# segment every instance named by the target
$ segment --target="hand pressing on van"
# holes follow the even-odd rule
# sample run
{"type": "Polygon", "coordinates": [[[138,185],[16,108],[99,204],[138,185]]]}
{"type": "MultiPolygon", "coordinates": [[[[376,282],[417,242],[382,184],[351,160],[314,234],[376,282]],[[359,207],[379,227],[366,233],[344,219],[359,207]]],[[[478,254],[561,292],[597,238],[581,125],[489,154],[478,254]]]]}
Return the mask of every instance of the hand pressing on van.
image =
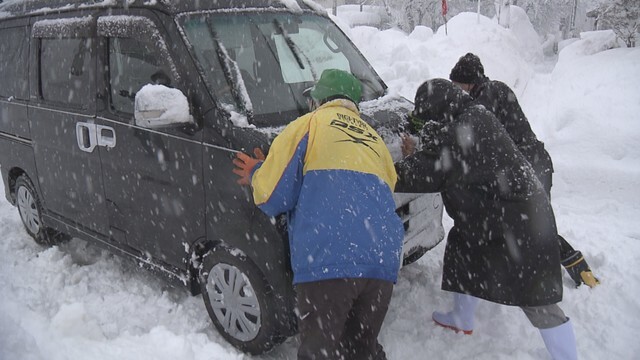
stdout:
{"type": "Polygon", "coordinates": [[[250,185],[251,181],[250,180],[251,176],[256,165],[260,162],[264,161],[266,157],[260,148],[255,148],[254,151],[255,158],[248,155],[242,152],[237,152],[235,160],[233,158],[233,164],[237,167],[233,169],[234,173],[240,177],[237,181],[238,184],[243,185],[250,185]]]}

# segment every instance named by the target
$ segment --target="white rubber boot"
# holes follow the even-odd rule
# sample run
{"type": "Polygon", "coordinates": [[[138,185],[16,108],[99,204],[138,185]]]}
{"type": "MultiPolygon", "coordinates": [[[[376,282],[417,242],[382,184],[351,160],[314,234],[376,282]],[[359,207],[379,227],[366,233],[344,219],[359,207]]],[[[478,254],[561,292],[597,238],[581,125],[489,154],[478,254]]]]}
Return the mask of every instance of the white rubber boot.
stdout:
{"type": "Polygon", "coordinates": [[[452,311],[445,313],[435,311],[432,315],[432,318],[437,325],[453,330],[457,333],[461,331],[466,335],[470,335],[473,333],[474,323],[474,315],[479,299],[475,297],[466,294],[454,293],[454,308],[452,311]]]}
{"type": "Polygon", "coordinates": [[[544,341],[545,345],[553,360],[577,360],[577,351],[575,337],[571,322],[568,319],[564,324],[548,329],[540,329],[540,332],[544,341]]]}

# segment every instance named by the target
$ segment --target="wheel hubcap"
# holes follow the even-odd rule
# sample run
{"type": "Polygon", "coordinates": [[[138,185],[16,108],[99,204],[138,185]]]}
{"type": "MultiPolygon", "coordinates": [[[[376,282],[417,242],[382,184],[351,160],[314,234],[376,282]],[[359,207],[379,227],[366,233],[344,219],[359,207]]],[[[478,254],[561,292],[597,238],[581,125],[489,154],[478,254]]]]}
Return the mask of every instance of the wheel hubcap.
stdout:
{"type": "Polygon", "coordinates": [[[41,223],[36,204],[34,198],[29,190],[22,185],[18,190],[17,196],[18,208],[24,223],[27,228],[31,233],[36,234],[40,231],[41,223]]]}
{"type": "Polygon", "coordinates": [[[214,266],[209,273],[207,285],[207,291],[212,308],[218,321],[228,334],[241,341],[249,341],[255,338],[259,331],[261,324],[260,307],[255,292],[248,279],[237,267],[227,264],[219,263],[214,266]]]}

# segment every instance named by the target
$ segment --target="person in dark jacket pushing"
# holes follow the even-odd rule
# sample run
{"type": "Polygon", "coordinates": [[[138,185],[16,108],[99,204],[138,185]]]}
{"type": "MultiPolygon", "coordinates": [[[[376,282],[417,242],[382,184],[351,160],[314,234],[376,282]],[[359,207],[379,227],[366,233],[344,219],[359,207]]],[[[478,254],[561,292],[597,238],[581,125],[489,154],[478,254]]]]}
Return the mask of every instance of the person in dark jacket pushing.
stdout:
{"type": "Polygon", "coordinates": [[[558,305],[562,298],[562,287],[555,218],[548,198],[532,167],[494,115],[482,106],[474,104],[473,99],[452,83],[444,79],[433,79],[422,84],[416,93],[415,106],[412,116],[425,123],[421,134],[424,147],[411,155],[413,144],[408,136],[403,143],[403,153],[407,156],[395,166],[399,179],[396,185],[397,192],[441,192],[447,213],[455,222],[448,235],[444,257],[442,289],[454,292],[454,310],[439,317],[434,312],[434,320],[441,325],[470,334],[473,330],[473,317],[478,297],[497,303],[521,307],[532,324],[539,329],[548,350],[554,359],[577,359],[577,354],[572,324],[558,305]]]}
{"type": "MultiPolygon", "coordinates": [[[[489,79],[484,73],[484,68],[480,60],[475,54],[469,53],[461,57],[451,71],[450,80],[467,92],[477,103],[482,105],[496,116],[527,161],[531,164],[549,197],[552,185],[552,178],[553,168],[552,161],[542,142],[538,140],[521,108],[513,91],[505,83],[489,79]]],[[[577,287],[583,283],[592,288],[600,282],[593,274],[587,262],[580,251],[574,249],[562,236],[558,235],[557,239],[560,247],[561,262],[577,287]]]]}

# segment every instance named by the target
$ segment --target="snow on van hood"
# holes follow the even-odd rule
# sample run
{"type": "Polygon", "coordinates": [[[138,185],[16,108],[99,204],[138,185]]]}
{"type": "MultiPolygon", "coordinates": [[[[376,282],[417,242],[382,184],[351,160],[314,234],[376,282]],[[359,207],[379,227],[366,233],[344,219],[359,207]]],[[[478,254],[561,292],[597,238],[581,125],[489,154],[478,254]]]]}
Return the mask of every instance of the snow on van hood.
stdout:
{"type": "Polygon", "coordinates": [[[413,103],[400,95],[396,93],[388,93],[383,96],[374,100],[364,101],[359,104],[361,116],[366,116],[371,118],[370,124],[376,128],[388,126],[388,127],[395,128],[402,122],[408,112],[413,110],[413,103]],[[384,117],[380,115],[384,113],[384,117]]]}
{"type": "Polygon", "coordinates": [[[383,139],[391,154],[394,162],[401,160],[402,156],[401,146],[402,142],[400,135],[403,131],[408,113],[414,109],[413,103],[396,93],[389,93],[380,98],[360,103],[360,109],[361,117],[373,127],[383,139]]]}
{"type": "MultiPolygon", "coordinates": [[[[394,161],[398,161],[402,158],[401,147],[402,141],[400,135],[405,124],[406,115],[413,110],[413,103],[396,93],[389,93],[377,99],[361,102],[359,105],[361,117],[374,128],[383,139],[389,149],[394,161]]],[[[249,123],[246,117],[234,111],[231,120],[235,126],[247,128],[253,128],[258,131],[265,134],[272,140],[287,126],[271,127],[263,127],[257,128],[249,123]]]]}

